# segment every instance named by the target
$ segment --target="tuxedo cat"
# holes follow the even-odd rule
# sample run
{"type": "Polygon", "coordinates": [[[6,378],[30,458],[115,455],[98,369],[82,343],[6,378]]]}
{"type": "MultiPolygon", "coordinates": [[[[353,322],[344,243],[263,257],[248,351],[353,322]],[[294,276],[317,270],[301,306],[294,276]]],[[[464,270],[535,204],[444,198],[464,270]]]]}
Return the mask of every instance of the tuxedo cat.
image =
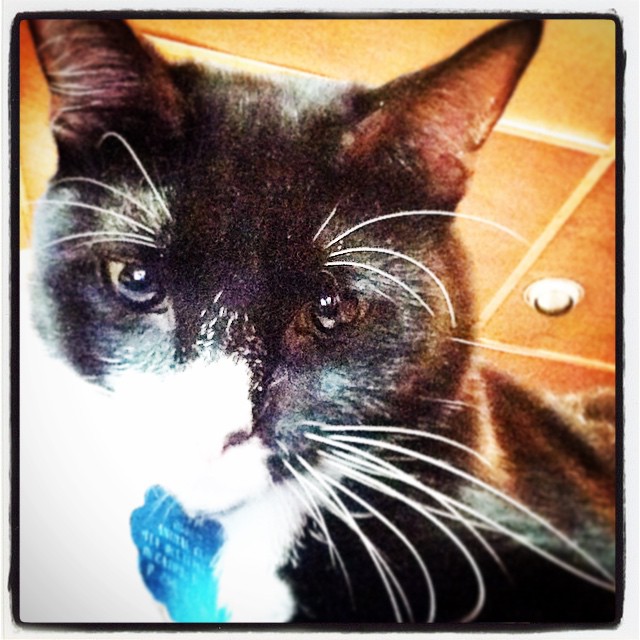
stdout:
{"type": "MultiPolygon", "coordinates": [[[[473,156],[489,135],[538,46],[543,26],[534,20],[507,22],[482,36],[445,61],[374,89],[320,78],[261,77],[214,69],[189,62],[169,64],[119,20],[32,20],[30,26],[51,94],[51,124],[58,151],[58,169],[36,211],[31,292],[34,322],[50,354],[101,391],[113,431],[123,434],[117,477],[143,476],[147,487],[158,486],[195,522],[219,523],[223,540],[211,565],[219,604],[230,622],[612,621],[614,617],[614,468],[612,400],[605,392],[572,406],[547,400],[480,362],[472,349],[474,314],[469,265],[455,231],[455,211],[471,175],[473,156]]],[[[96,425],[87,421],[67,445],[76,449],[99,435],[96,425]]],[[[127,521],[109,521],[113,529],[128,529],[127,521]]]]}

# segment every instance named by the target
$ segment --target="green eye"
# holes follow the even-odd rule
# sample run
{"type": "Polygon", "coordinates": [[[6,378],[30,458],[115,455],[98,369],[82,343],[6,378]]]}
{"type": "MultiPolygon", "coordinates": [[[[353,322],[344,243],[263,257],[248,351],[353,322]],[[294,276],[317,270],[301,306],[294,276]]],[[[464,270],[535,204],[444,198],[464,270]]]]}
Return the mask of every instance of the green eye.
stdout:
{"type": "Polygon", "coordinates": [[[152,266],[137,262],[127,262],[111,261],[106,264],[106,272],[112,288],[116,295],[126,303],[142,311],[150,310],[164,300],[165,295],[161,285],[158,270],[152,266]]]}

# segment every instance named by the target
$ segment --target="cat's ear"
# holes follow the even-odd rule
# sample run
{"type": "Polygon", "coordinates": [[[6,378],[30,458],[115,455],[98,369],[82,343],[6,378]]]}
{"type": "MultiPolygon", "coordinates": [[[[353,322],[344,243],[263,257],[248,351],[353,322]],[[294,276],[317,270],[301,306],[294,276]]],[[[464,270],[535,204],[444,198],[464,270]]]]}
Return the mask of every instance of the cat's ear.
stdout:
{"type": "Polygon", "coordinates": [[[486,33],[445,61],[412,74],[401,77],[377,89],[366,92],[360,99],[358,119],[341,138],[341,157],[350,162],[366,162],[368,157],[381,152],[387,157],[399,156],[401,148],[417,150],[417,162],[426,174],[432,199],[443,208],[455,206],[464,193],[466,180],[470,173],[470,158],[486,139],[504,109],[520,78],[537,48],[542,34],[542,22],[534,20],[508,22],[486,33]]]}
{"type": "Polygon", "coordinates": [[[70,149],[75,152],[93,148],[106,132],[166,131],[177,128],[181,117],[180,98],[169,76],[166,64],[153,50],[140,42],[124,22],[117,20],[77,20],[55,19],[28,21],[38,56],[49,86],[51,95],[51,126],[60,150],[70,149]]]}

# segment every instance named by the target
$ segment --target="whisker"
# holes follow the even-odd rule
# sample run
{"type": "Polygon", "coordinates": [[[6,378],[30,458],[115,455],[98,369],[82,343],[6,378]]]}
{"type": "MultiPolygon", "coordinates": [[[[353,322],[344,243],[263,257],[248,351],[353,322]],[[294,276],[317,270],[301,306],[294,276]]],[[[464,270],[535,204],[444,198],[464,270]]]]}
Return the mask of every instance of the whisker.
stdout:
{"type": "Polygon", "coordinates": [[[338,205],[336,205],[329,215],[322,224],[314,236],[311,242],[315,242],[329,223],[334,216],[337,211],[338,205]]]}
{"type": "Polygon", "coordinates": [[[296,471],[294,467],[285,459],[281,458],[282,462],[296,480],[307,498],[308,502],[305,502],[303,497],[301,496],[303,503],[307,504],[317,523],[324,535],[329,549],[330,557],[333,567],[337,561],[340,567],[347,586],[352,604],[354,603],[352,587],[350,578],[344,562],[329,532],[327,523],[315,500],[306,485],[307,482],[303,475],[296,471]]]}
{"type": "MultiPolygon", "coordinates": [[[[444,511],[424,505],[422,506],[433,514],[442,518],[451,519],[461,523],[474,535],[505,574],[508,575],[506,568],[498,555],[488,542],[477,530],[478,528],[487,529],[495,531],[495,527],[490,526],[485,523],[475,521],[471,521],[467,518],[462,516],[456,509],[454,505],[440,500],[448,511],[444,511]]],[[[360,459],[344,451],[337,450],[331,453],[321,451],[320,454],[331,458],[341,458],[340,462],[345,462],[351,466],[360,467],[363,472],[369,476],[374,475],[393,480],[403,481],[399,469],[393,473],[383,467],[378,463],[374,463],[360,459]]],[[[440,493],[434,491],[433,497],[439,499],[436,494],[440,493]]]]}
{"type": "Polygon", "coordinates": [[[499,343],[479,342],[466,339],[451,337],[448,339],[453,342],[491,351],[495,352],[511,354],[521,356],[544,358],[550,352],[546,352],[543,350],[533,350],[508,344],[499,343]]]}
{"type": "MultiPolygon", "coordinates": [[[[430,601],[428,619],[429,623],[434,621],[436,613],[436,595],[433,581],[426,565],[415,547],[398,528],[394,525],[369,503],[358,496],[346,488],[341,486],[340,489],[352,498],[361,504],[371,513],[387,526],[405,545],[416,560],[423,575],[429,594],[430,601]]],[[[341,464],[342,471],[350,477],[359,481],[364,485],[379,491],[378,484],[387,487],[383,483],[375,481],[366,474],[361,474],[349,464],[341,464]],[[369,480],[376,482],[375,484],[369,480]]],[[[331,459],[331,454],[323,451],[319,451],[335,464],[337,461],[331,459]]]]}
{"type": "Polygon", "coordinates": [[[157,200],[163,209],[168,219],[173,220],[172,216],[164,200],[157,189],[136,153],[127,141],[119,134],[113,131],[111,131],[104,134],[100,140],[99,145],[100,145],[107,139],[112,137],[118,140],[126,149],[136,164],[149,185],[157,200]]]}
{"type": "Polygon", "coordinates": [[[368,283],[369,288],[371,289],[397,306],[397,301],[395,300],[390,296],[382,291],[371,283],[368,283]]]}
{"type": "Polygon", "coordinates": [[[364,221],[354,226],[337,236],[324,247],[328,248],[332,246],[349,235],[364,227],[378,222],[402,217],[419,216],[438,216],[458,218],[469,220],[484,224],[490,226],[503,232],[522,243],[528,246],[529,242],[524,238],[509,228],[501,224],[481,217],[468,214],[436,210],[417,210],[413,211],[405,211],[382,215],[364,221]]]}
{"type": "Polygon", "coordinates": [[[491,462],[475,450],[453,439],[426,431],[406,428],[402,427],[384,426],[360,425],[329,425],[306,420],[304,424],[319,427],[321,430],[331,432],[378,432],[414,436],[445,443],[462,450],[475,457],[487,466],[492,467],[491,462]]]}
{"type": "MultiPolygon", "coordinates": [[[[435,614],[435,609],[431,610],[435,605],[435,594],[432,581],[428,570],[423,560],[412,543],[408,539],[405,534],[378,510],[365,500],[340,483],[327,476],[325,476],[327,482],[361,505],[395,534],[403,543],[408,549],[418,564],[427,584],[430,595],[430,609],[429,622],[433,621],[433,617],[435,614]]],[[[413,614],[408,599],[402,590],[402,599],[411,620],[413,620],[413,614]]]]}
{"type": "MultiPolygon", "coordinates": [[[[443,500],[487,523],[495,530],[500,532],[529,549],[533,552],[577,577],[602,588],[609,590],[613,590],[613,577],[597,561],[575,543],[545,520],[512,498],[478,479],[437,460],[430,460],[426,457],[413,451],[413,457],[426,461],[446,469],[457,475],[465,476],[470,482],[479,486],[508,503],[543,526],[610,581],[605,582],[571,565],[532,543],[525,537],[507,528],[474,509],[418,481],[412,476],[376,456],[347,444],[334,441],[332,437],[326,438],[308,432],[305,436],[333,446],[338,446],[391,468],[400,475],[399,479],[439,500],[443,500]]],[[[394,450],[399,447],[390,444],[387,448],[394,450]]],[[[372,440],[368,444],[377,445],[384,445],[372,440]]]]}
{"type": "Polygon", "coordinates": [[[348,266],[356,268],[360,268],[374,272],[392,281],[406,291],[424,307],[431,316],[436,316],[432,310],[419,294],[405,283],[387,272],[370,265],[357,262],[343,261],[329,261],[324,264],[327,266],[348,266]]]}
{"type": "Polygon", "coordinates": [[[103,231],[99,232],[88,232],[72,234],[55,240],[42,245],[42,248],[48,248],[60,244],[83,238],[94,238],[96,239],[84,244],[91,244],[101,242],[126,242],[154,248],[158,248],[156,244],[148,240],[148,237],[133,233],[113,231],[103,231]]]}
{"type": "Polygon", "coordinates": [[[561,540],[604,576],[612,580],[612,577],[597,561],[564,534],[540,516],[516,500],[485,482],[450,464],[401,446],[366,438],[355,436],[338,436],[330,436],[330,440],[336,440],[364,444],[408,455],[449,472],[470,482],[480,487],[503,500],[537,522],[561,540]]]}
{"type": "MultiPolygon", "coordinates": [[[[357,457],[347,452],[334,448],[333,452],[320,451],[319,454],[324,457],[337,458],[370,476],[377,476],[391,480],[395,480],[406,483],[402,476],[402,471],[393,465],[389,465],[394,472],[382,465],[388,461],[380,459],[378,463],[357,457]]],[[[431,506],[423,505],[424,508],[435,515],[443,518],[462,522],[462,518],[459,513],[453,513],[454,505],[446,505],[447,511],[444,511],[431,506]]],[[[486,523],[477,521],[470,521],[467,517],[465,521],[475,528],[479,528],[488,530],[495,531],[495,527],[491,526],[486,523]]]]}
{"type": "Polygon", "coordinates": [[[449,501],[443,499],[442,505],[449,510],[453,518],[461,523],[479,542],[507,578],[511,579],[509,572],[498,554],[495,550],[482,534],[478,530],[478,528],[483,528],[495,531],[495,527],[469,520],[468,518],[462,516],[455,506],[449,503],[449,501]]]}
{"type": "MultiPolygon", "coordinates": [[[[476,578],[478,589],[478,597],[473,609],[463,618],[462,622],[467,622],[471,621],[477,617],[482,609],[486,600],[486,590],[482,573],[475,559],[471,554],[466,546],[454,532],[431,513],[426,510],[423,506],[383,483],[379,482],[372,478],[367,478],[365,482],[370,482],[375,484],[378,491],[395,498],[411,507],[442,531],[459,549],[463,554],[476,578]]],[[[362,481],[361,473],[353,472],[361,478],[353,478],[362,481]]]]}
{"type": "Polygon", "coordinates": [[[389,578],[397,585],[397,579],[386,562],[382,557],[378,549],[364,533],[351,514],[344,503],[319,472],[315,470],[306,460],[297,455],[298,460],[316,480],[321,486],[325,487],[327,494],[322,493],[323,499],[327,500],[329,496],[333,502],[338,508],[341,514],[341,518],[346,525],[358,536],[370,557],[380,577],[387,594],[397,622],[402,622],[402,616],[394,593],[389,582],[389,578]]]}
{"type": "MultiPolygon", "coordinates": [[[[51,185],[57,185],[68,182],[83,182],[93,184],[110,191],[115,194],[127,200],[132,203],[151,218],[155,218],[156,214],[139,200],[124,191],[107,184],[98,180],[86,177],[67,177],[51,182],[51,185]]],[[[155,233],[151,229],[150,233],[155,233]]]]}
{"type": "Polygon", "coordinates": [[[336,251],[331,253],[329,257],[335,257],[352,253],[364,253],[369,252],[390,255],[404,260],[412,264],[420,269],[425,273],[433,280],[440,290],[447,306],[451,321],[451,325],[454,329],[457,326],[454,309],[448,292],[443,282],[436,276],[434,272],[421,262],[406,254],[397,251],[379,247],[354,247],[336,251]]]}
{"type": "Polygon", "coordinates": [[[52,204],[77,207],[101,213],[107,214],[124,222],[132,227],[140,229],[149,233],[151,237],[147,239],[152,240],[155,236],[155,231],[149,227],[124,214],[119,213],[115,211],[101,207],[84,203],[72,201],[52,199],[40,199],[35,203],[52,204]]]}

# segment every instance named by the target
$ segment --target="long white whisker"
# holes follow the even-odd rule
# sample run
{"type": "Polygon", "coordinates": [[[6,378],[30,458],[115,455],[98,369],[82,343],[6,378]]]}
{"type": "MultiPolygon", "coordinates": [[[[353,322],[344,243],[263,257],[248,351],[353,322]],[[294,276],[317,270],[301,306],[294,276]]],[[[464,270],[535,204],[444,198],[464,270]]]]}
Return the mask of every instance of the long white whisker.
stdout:
{"type": "Polygon", "coordinates": [[[361,541],[373,563],[380,577],[387,594],[397,622],[402,622],[402,616],[394,593],[389,582],[389,579],[397,583],[394,575],[385,560],[381,557],[380,553],[376,547],[364,533],[334,489],[328,484],[321,474],[317,471],[305,460],[299,456],[295,456],[298,460],[316,480],[326,490],[327,494],[322,494],[323,499],[328,500],[329,496],[335,505],[337,505],[342,515],[341,519],[358,537],[361,541]]]}
{"type": "MultiPolygon", "coordinates": [[[[371,513],[387,526],[405,545],[415,559],[423,575],[429,594],[430,601],[428,619],[429,623],[434,621],[436,613],[436,594],[432,579],[427,567],[422,558],[415,547],[400,530],[369,503],[352,492],[342,485],[339,489],[361,504],[371,513]]],[[[380,487],[387,487],[384,483],[376,481],[366,474],[362,474],[349,465],[341,464],[342,472],[353,479],[357,480],[362,484],[376,490],[380,491],[380,487]]],[[[329,459],[335,464],[340,464],[330,458],[330,454],[328,454],[329,459]]]]}
{"type": "MultiPolygon", "coordinates": [[[[442,502],[447,511],[444,511],[423,505],[425,509],[436,516],[443,518],[456,520],[464,525],[478,540],[487,551],[504,573],[508,575],[506,568],[501,560],[495,551],[484,537],[476,530],[479,528],[487,528],[495,531],[495,528],[484,523],[475,521],[471,521],[467,518],[462,516],[456,509],[454,505],[443,501],[442,502]]],[[[366,460],[360,459],[344,451],[337,450],[332,453],[327,453],[322,450],[319,454],[333,458],[340,458],[342,463],[346,462],[350,466],[354,465],[361,468],[363,472],[370,476],[372,474],[392,480],[396,480],[403,481],[402,472],[398,469],[393,472],[384,467],[379,463],[373,463],[366,460]]],[[[436,491],[431,497],[436,497],[436,491]]],[[[393,464],[392,469],[397,469],[393,464]]]]}
{"type": "MultiPolygon", "coordinates": [[[[402,471],[385,460],[379,459],[379,462],[371,462],[370,460],[355,456],[345,451],[333,448],[332,452],[320,451],[319,454],[324,457],[336,458],[352,466],[353,468],[361,470],[369,476],[377,476],[406,483],[402,471]]],[[[422,505],[425,509],[437,516],[459,522],[463,520],[459,513],[453,513],[454,506],[447,504],[445,512],[432,506],[422,505]]],[[[471,521],[467,518],[463,519],[475,528],[480,528],[495,531],[495,527],[479,521],[471,521]]],[[[435,497],[435,489],[432,497],[435,497]]]]}
{"type": "Polygon", "coordinates": [[[521,236],[507,227],[493,221],[473,215],[437,210],[416,210],[414,211],[405,211],[382,215],[364,221],[354,226],[337,236],[324,247],[329,248],[347,236],[364,227],[378,222],[402,217],[419,216],[438,216],[458,218],[470,220],[488,225],[505,233],[528,246],[529,242],[521,236]]]}
{"type": "MultiPolygon", "coordinates": [[[[378,510],[365,500],[340,483],[334,480],[330,476],[325,476],[326,481],[352,499],[361,505],[395,534],[407,548],[416,561],[425,579],[430,595],[430,605],[429,621],[432,622],[435,615],[435,594],[432,581],[428,570],[421,557],[414,546],[409,540],[403,532],[378,510]]],[[[407,597],[403,590],[398,586],[401,592],[401,596],[411,620],[413,620],[413,614],[407,597]]],[[[350,470],[345,473],[349,474],[350,470]]]]}
{"type": "Polygon", "coordinates": [[[499,343],[474,341],[466,339],[454,337],[450,337],[449,340],[456,343],[463,344],[490,351],[495,352],[511,354],[521,356],[538,358],[543,357],[544,359],[549,352],[545,352],[542,350],[532,350],[525,347],[519,347],[514,345],[499,343]]]}
{"type": "Polygon", "coordinates": [[[83,238],[97,238],[91,242],[104,242],[109,241],[122,242],[126,242],[154,248],[158,248],[156,244],[149,241],[148,237],[133,233],[113,231],[103,231],[99,232],[88,232],[71,234],[47,243],[43,245],[43,249],[60,244],[83,238]]]}
{"type": "Polygon", "coordinates": [[[332,566],[336,566],[335,546],[328,532],[325,520],[315,500],[304,484],[301,477],[286,460],[282,459],[282,463],[286,466],[303,492],[298,491],[294,485],[290,487],[306,510],[322,531],[328,547],[332,566]]]}
{"type": "Polygon", "coordinates": [[[336,205],[329,215],[322,224],[314,236],[312,242],[315,242],[329,223],[334,216],[337,211],[338,205],[336,205]]]}
{"type": "Polygon", "coordinates": [[[354,247],[336,251],[330,253],[329,257],[335,257],[352,253],[364,253],[369,252],[390,255],[404,260],[412,264],[420,269],[430,277],[436,284],[440,290],[447,306],[451,321],[451,325],[454,329],[457,326],[455,314],[451,300],[447,290],[442,281],[436,276],[434,272],[421,262],[406,254],[393,250],[377,247],[354,247]]]}
{"type": "Polygon", "coordinates": [[[612,576],[592,557],[564,534],[540,516],[519,502],[483,481],[460,469],[438,459],[414,451],[401,446],[368,438],[363,438],[356,436],[341,436],[337,435],[329,437],[333,440],[364,444],[404,454],[447,471],[481,487],[485,490],[503,500],[537,522],[563,542],[603,575],[611,580],[612,576]]]}
{"type": "Polygon", "coordinates": [[[453,531],[441,522],[431,513],[418,503],[403,495],[387,485],[369,477],[363,479],[362,475],[354,471],[347,471],[343,470],[344,473],[356,475],[355,479],[369,485],[374,484],[373,488],[394,498],[406,504],[415,510],[441,530],[460,550],[464,555],[476,578],[478,589],[478,595],[477,600],[473,608],[462,621],[467,622],[474,619],[478,616],[484,605],[486,598],[486,590],[482,573],[477,563],[465,545],[453,531]]]}
{"type": "MultiPolygon", "coordinates": [[[[332,566],[334,566],[337,560],[345,580],[350,596],[351,602],[354,603],[351,580],[342,557],[329,532],[327,523],[316,501],[307,486],[308,481],[286,460],[282,458],[283,463],[297,481],[308,501],[307,504],[317,523],[325,536],[329,550],[332,566]]],[[[300,499],[304,501],[302,495],[300,499]]]]}
{"type": "Polygon", "coordinates": [[[155,235],[155,231],[151,228],[137,221],[129,216],[104,208],[80,202],[52,199],[40,199],[35,203],[54,204],[77,207],[101,213],[107,214],[113,217],[121,220],[132,227],[140,229],[150,234],[149,240],[152,240],[155,235]]]}
{"type": "Polygon", "coordinates": [[[445,443],[462,450],[475,457],[488,467],[492,466],[490,461],[473,449],[453,439],[426,431],[406,428],[402,427],[386,426],[360,425],[331,425],[310,421],[305,421],[304,424],[319,427],[322,431],[333,432],[374,432],[389,433],[413,436],[445,443]]]}
{"type": "Polygon", "coordinates": [[[68,177],[66,178],[62,178],[51,183],[52,186],[68,182],[83,182],[95,185],[110,191],[115,194],[127,200],[144,212],[151,218],[156,217],[156,213],[147,207],[139,200],[122,190],[116,188],[101,181],[86,177],[68,177]]]}
{"type": "MultiPolygon", "coordinates": [[[[481,486],[491,493],[504,500],[533,519],[551,532],[592,566],[611,581],[605,582],[569,564],[530,542],[526,537],[519,535],[474,509],[418,481],[413,477],[387,462],[369,453],[349,444],[334,441],[333,438],[325,438],[316,434],[306,433],[306,437],[336,447],[340,447],[394,469],[397,473],[401,475],[398,479],[424,492],[442,502],[443,500],[487,523],[495,530],[516,541],[550,562],[585,581],[608,590],[613,590],[613,579],[608,573],[595,559],[538,515],[503,493],[472,476],[467,477],[471,482],[481,486]]],[[[420,459],[424,457],[414,452],[413,458],[420,459]]],[[[456,473],[452,466],[448,470],[459,475],[465,472],[456,473]]],[[[445,465],[439,461],[434,461],[440,466],[445,465]]],[[[375,440],[369,444],[376,444],[375,440]]],[[[396,448],[392,446],[386,448],[396,448]]]]}
{"type": "Polygon", "coordinates": [[[397,306],[397,301],[395,300],[390,296],[382,291],[377,287],[371,283],[368,283],[368,287],[372,290],[374,291],[381,296],[385,298],[397,306]]]}
{"type": "MultiPolygon", "coordinates": [[[[501,558],[495,550],[486,539],[478,530],[478,528],[485,528],[487,525],[480,524],[467,518],[462,516],[457,508],[450,501],[443,498],[442,503],[445,508],[449,510],[453,518],[461,522],[479,542],[506,576],[510,577],[509,573],[501,558]]],[[[490,527],[491,530],[495,531],[495,527],[490,527]]]]}
{"type": "Polygon", "coordinates": [[[172,216],[164,200],[157,189],[136,153],[130,145],[121,135],[111,130],[103,135],[99,143],[100,145],[108,138],[112,137],[118,140],[125,148],[129,153],[149,185],[157,200],[163,209],[168,219],[173,220],[172,216]]]}
{"type": "Polygon", "coordinates": [[[385,271],[373,266],[357,262],[345,261],[327,261],[324,266],[348,266],[356,268],[360,268],[374,272],[392,281],[406,291],[424,307],[431,316],[435,316],[434,312],[417,292],[402,281],[385,271]]]}
{"type": "Polygon", "coordinates": [[[78,242],[74,243],[74,247],[88,246],[92,246],[98,244],[104,244],[117,242],[118,243],[130,244],[153,248],[153,249],[157,249],[157,245],[153,243],[143,242],[138,240],[122,238],[118,239],[106,238],[101,239],[96,239],[88,241],[82,242],[78,242]]]}

